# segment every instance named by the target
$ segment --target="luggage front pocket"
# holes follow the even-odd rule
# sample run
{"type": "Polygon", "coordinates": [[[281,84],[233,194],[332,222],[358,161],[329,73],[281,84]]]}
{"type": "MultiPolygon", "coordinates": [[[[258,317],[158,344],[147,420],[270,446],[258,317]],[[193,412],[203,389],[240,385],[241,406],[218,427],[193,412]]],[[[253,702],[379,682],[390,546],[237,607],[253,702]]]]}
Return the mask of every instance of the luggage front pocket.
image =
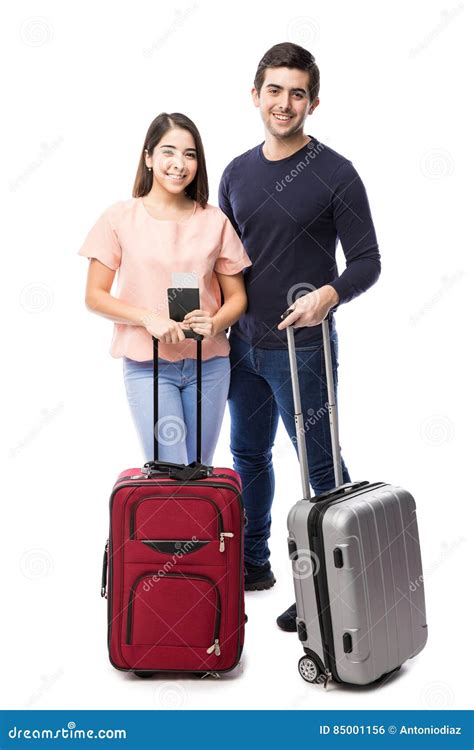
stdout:
{"type": "Polygon", "coordinates": [[[221,600],[218,587],[209,577],[200,575],[180,573],[167,573],[152,571],[140,575],[132,585],[129,596],[127,612],[126,645],[137,645],[177,647],[205,649],[208,654],[220,655],[219,635],[221,619],[221,600]]]}
{"type": "Polygon", "coordinates": [[[153,496],[141,499],[134,503],[131,510],[129,538],[133,541],[139,541],[160,552],[172,554],[178,550],[172,548],[172,544],[178,543],[181,549],[187,544],[186,553],[196,551],[210,542],[217,540],[219,552],[226,552],[226,539],[234,538],[234,534],[225,530],[221,512],[218,506],[213,500],[200,496],[190,496],[174,498],[153,496]]]}

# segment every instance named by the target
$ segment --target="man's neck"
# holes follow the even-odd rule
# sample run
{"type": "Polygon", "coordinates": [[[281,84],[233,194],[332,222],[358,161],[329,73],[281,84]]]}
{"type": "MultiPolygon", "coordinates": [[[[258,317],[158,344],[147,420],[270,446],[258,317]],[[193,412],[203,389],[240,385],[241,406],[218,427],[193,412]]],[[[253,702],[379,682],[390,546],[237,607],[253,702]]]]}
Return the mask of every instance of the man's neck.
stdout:
{"type": "Polygon", "coordinates": [[[289,157],[298,151],[311,141],[310,137],[302,132],[295,133],[294,135],[287,138],[283,138],[275,136],[268,131],[265,131],[265,141],[263,145],[263,154],[268,160],[275,161],[289,157]]]}

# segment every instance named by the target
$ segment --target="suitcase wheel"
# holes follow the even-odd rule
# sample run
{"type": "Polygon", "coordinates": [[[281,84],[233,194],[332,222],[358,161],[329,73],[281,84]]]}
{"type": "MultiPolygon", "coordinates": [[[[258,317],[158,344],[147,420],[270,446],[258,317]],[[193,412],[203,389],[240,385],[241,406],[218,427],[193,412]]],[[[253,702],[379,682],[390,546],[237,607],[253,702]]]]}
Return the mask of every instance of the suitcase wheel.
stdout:
{"type": "Polygon", "coordinates": [[[321,674],[321,672],[318,666],[314,660],[306,655],[301,657],[298,663],[298,669],[301,676],[306,682],[313,683],[317,682],[321,674]]]}
{"type": "Polygon", "coordinates": [[[134,673],[137,677],[144,678],[144,679],[147,678],[151,677],[156,673],[149,671],[151,672],[145,671],[134,671],[134,673]]]}

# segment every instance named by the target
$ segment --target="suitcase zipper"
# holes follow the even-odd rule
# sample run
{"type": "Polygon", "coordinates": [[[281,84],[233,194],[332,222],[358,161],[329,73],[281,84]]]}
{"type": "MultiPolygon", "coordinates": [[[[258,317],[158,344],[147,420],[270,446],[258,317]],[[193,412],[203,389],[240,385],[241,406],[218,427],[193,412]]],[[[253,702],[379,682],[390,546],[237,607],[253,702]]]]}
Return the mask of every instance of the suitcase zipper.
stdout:
{"type": "MultiPolygon", "coordinates": [[[[206,650],[208,654],[215,653],[217,657],[221,655],[219,639],[219,635],[221,619],[221,600],[219,590],[216,584],[209,577],[197,574],[169,573],[164,573],[161,577],[188,579],[199,580],[203,580],[210,583],[216,594],[216,613],[213,636],[213,644],[206,650]]],[[[133,623],[133,603],[136,587],[142,579],[151,576],[156,575],[156,571],[152,571],[140,575],[134,582],[131,588],[128,605],[127,618],[127,635],[126,644],[131,645],[131,638],[133,623]]]]}
{"type": "Polygon", "coordinates": [[[233,538],[234,534],[231,532],[224,532],[224,531],[220,533],[219,538],[219,543],[220,541],[219,547],[219,551],[224,553],[225,549],[225,537],[229,538],[233,538]]]}

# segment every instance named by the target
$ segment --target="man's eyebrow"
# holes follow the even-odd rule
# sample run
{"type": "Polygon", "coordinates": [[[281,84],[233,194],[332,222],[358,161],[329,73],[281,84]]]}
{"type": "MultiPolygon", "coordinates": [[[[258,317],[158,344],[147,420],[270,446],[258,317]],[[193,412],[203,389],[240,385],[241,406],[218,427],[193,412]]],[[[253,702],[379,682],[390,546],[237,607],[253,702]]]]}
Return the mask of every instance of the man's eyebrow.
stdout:
{"type": "MultiPolygon", "coordinates": [[[[282,90],[283,90],[283,87],[277,84],[269,83],[270,84],[266,84],[266,88],[276,88],[282,90]]],[[[303,88],[294,88],[290,90],[293,92],[299,92],[304,94],[306,95],[309,93],[303,88]]]]}

